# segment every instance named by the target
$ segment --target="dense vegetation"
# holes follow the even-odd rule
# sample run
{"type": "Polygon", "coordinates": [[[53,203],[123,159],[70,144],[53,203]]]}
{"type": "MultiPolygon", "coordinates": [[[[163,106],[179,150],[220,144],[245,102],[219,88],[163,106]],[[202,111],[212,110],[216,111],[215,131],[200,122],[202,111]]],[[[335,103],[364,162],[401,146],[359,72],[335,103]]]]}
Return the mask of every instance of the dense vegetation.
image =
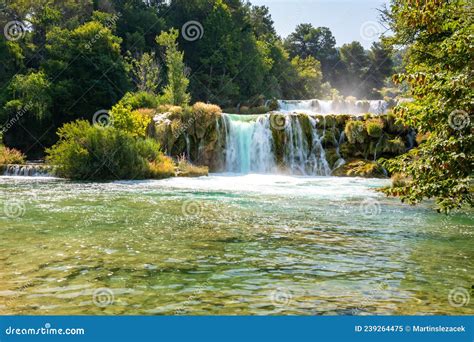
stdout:
{"type": "MultiPolygon", "coordinates": [[[[382,98],[387,92],[400,93],[413,99],[398,106],[393,113],[400,122],[389,124],[415,128],[418,134],[418,148],[384,165],[401,180],[387,192],[415,204],[425,198],[437,198],[440,209],[447,210],[472,202],[473,135],[471,122],[473,109],[472,59],[473,5],[469,0],[393,0],[382,14],[394,35],[374,44],[368,52],[358,41],[338,47],[329,28],[301,24],[285,39],[277,35],[268,8],[237,0],[121,0],[117,1],[69,0],[8,1],[0,9],[0,22],[5,34],[0,36],[0,121],[4,124],[0,157],[4,163],[25,161],[24,153],[30,158],[43,158],[47,149],[52,162],[63,165],[58,171],[65,176],[82,179],[103,179],[159,177],[176,167],[147,137],[155,137],[168,151],[177,147],[149,126],[156,112],[166,112],[186,126],[197,117],[208,117],[210,123],[219,107],[205,104],[213,103],[225,108],[238,108],[239,113],[256,113],[268,111],[264,100],[277,98],[298,99],[355,96],[362,98],[382,98]],[[108,165],[111,150],[117,150],[116,161],[108,165]],[[387,80],[394,70],[398,73],[391,81],[387,80]]],[[[386,148],[393,156],[403,152],[403,142],[384,133],[387,122],[369,118],[367,122],[350,121],[345,128],[349,144],[362,144],[386,138],[386,148]]],[[[199,170],[181,160],[182,174],[200,174],[199,170]]],[[[363,174],[367,166],[356,164],[363,174]]],[[[184,127],[172,127],[180,133],[184,127]]]]}
{"type": "Polygon", "coordinates": [[[236,0],[164,0],[77,1],[28,0],[24,1],[7,1],[0,13],[0,22],[8,34],[0,37],[0,122],[12,122],[5,134],[6,145],[18,148],[32,157],[42,157],[45,147],[51,146],[57,139],[56,130],[65,123],[79,119],[92,120],[97,110],[110,110],[126,93],[138,91],[156,95],[154,102],[178,104],[201,101],[215,103],[225,108],[232,107],[250,108],[262,106],[265,99],[278,98],[298,99],[334,97],[338,89],[344,96],[377,97],[386,77],[390,75],[392,63],[385,48],[376,43],[368,52],[357,42],[337,48],[335,39],[328,28],[315,28],[307,24],[298,26],[295,32],[284,40],[276,34],[268,8],[236,0]]]}
{"type": "Polygon", "coordinates": [[[425,137],[423,144],[409,153],[388,164],[390,170],[400,172],[409,178],[409,182],[399,184],[388,193],[399,195],[411,203],[416,203],[425,198],[436,198],[441,210],[455,209],[465,203],[472,205],[472,183],[473,147],[472,115],[474,107],[472,68],[474,57],[473,40],[474,25],[472,13],[474,9],[472,1],[457,0],[449,1],[436,0],[414,1],[393,0],[385,15],[395,34],[389,41],[395,46],[408,46],[406,61],[406,72],[393,77],[398,82],[408,84],[413,102],[399,105],[395,110],[396,115],[406,124],[417,129],[419,134],[425,137]]]}

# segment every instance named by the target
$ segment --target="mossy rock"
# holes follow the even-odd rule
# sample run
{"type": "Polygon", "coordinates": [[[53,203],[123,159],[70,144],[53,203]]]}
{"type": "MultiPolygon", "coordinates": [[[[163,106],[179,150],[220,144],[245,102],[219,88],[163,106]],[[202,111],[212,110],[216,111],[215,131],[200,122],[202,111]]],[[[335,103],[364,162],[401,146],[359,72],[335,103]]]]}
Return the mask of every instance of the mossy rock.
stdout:
{"type": "Polygon", "coordinates": [[[387,178],[387,174],[385,169],[379,164],[375,162],[366,160],[353,160],[349,162],[334,170],[332,174],[335,176],[357,177],[372,178],[387,178]]]}
{"type": "Polygon", "coordinates": [[[347,139],[349,143],[353,144],[360,143],[358,144],[363,144],[366,140],[366,134],[364,122],[359,120],[350,120],[346,122],[346,125],[344,130],[346,138],[347,139]]]}
{"type": "Polygon", "coordinates": [[[340,158],[336,148],[327,148],[329,149],[325,149],[325,153],[326,159],[331,169],[332,168],[333,168],[336,163],[340,158]]]}
{"type": "Polygon", "coordinates": [[[336,132],[334,128],[332,128],[325,131],[323,136],[322,137],[321,141],[324,147],[334,147],[336,146],[338,142],[336,136],[336,132]]]}
{"type": "Polygon", "coordinates": [[[312,140],[313,128],[309,119],[307,115],[303,114],[301,114],[297,116],[297,120],[298,120],[300,125],[302,129],[302,131],[306,139],[306,141],[311,142],[312,140]]]}
{"type": "Polygon", "coordinates": [[[388,139],[384,144],[383,149],[383,153],[384,153],[397,156],[398,155],[403,154],[406,150],[406,148],[405,143],[401,137],[397,137],[393,139],[388,139]]]}
{"type": "Polygon", "coordinates": [[[335,118],[336,122],[336,126],[341,129],[342,129],[345,127],[346,123],[351,117],[350,115],[343,114],[341,115],[336,115],[335,118]]]}
{"type": "Polygon", "coordinates": [[[370,119],[365,122],[366,129],[367,133],[370,137],[376,138],[380,138],[382,136],[384,127],[384,123],[381,119],[377,118],[378,119],[370,119]]]}

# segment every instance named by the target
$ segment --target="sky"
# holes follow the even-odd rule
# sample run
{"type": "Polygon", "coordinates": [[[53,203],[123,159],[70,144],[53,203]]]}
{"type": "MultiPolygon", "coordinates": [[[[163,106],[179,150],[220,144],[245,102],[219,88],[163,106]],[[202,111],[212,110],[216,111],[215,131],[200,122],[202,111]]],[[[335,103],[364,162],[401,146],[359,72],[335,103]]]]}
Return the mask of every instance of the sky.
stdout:
{"type": "Polygon", "coordinates": [[[356,40],[361,42],[364,47],[369,48],[373,41],[377,41],[380,34],[387,30],[379,23],[379,14],[377,10],[388,4],[388,0],[250,0],[253,5],[264,5],[269,7],[278,34],[283,37],[287,37],[295,28],[299,23],[311,23],[314,27],[322,26],[329,27],[336,39],[337,47],[356,40]]]}

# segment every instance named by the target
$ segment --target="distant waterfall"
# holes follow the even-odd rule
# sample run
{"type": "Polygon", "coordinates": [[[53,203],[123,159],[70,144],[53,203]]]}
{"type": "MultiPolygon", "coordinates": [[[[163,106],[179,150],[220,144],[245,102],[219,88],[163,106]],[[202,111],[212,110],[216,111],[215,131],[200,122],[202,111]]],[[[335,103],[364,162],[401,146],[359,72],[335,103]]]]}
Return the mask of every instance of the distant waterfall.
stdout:
{"type": "Polygon", "coordinates": [[[42,164],[29,164],[25,165],[13,164],[8,165],[3,165],[3,176],[20,176],[41,177],[50,176],[50,167],[46,166],[42,164]]]}
{"type": "Polygon", "coordinates": [[[386,114],[388,107],[387,102],[382,100],[366,100],[368,101],[360,100],[351,102],[345,101],[336,101],[312,99],[314,100],[278,100],[279,111],[289,113],[323,114],[321,115],[334,114],[362,114],[369,113],[379,115],[386,114]]]}
{"type": "Polygon", "coordinates": [[[284,138],[282,149],[283,154],[281,164],[277,166],[276,145],[273,138],[271,114],[253,115],[222,114],[222,118],[225,137],[225,171],[239,173],[270,173],[284,170],[293,174],[306,175],[330,175],[331,170],[325,157],[325,153],[317,129],[317,120],[305,115],[311,130],[309,138],[303,130],[298,116],[286,115],[282,124],[277,130],[283,134],[284,138]]]}

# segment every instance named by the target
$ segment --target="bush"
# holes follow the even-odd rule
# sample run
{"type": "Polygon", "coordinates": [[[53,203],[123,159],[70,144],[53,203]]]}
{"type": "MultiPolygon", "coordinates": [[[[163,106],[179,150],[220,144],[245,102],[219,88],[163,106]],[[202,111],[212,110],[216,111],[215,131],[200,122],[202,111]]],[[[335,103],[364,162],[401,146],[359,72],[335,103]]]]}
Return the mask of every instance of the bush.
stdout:
{"type": "Polygon", "coordinates": [[[347,139],[351,144],[360,143],[364,143],[365,139],[365,134],[364,123],[361,121],[354,120],[350,120],[346,122],[345,130],[344,131],[347,139]]]}
{"type": "Polygon", "coordinates": [[[130,92],[125,94],[125,96],[118,102],[123,105],[129,107],[133,110],[141,108],[156,108],[159,106],[160,102],[157,96],[150,93],[144,92],[140,92],[132,93],[130,92]]]}
{"type": "Polygon", "coordinates": [[[180,157],[178,161],[178,176],[183,177],[196,177],[207,176],[209,172],[209,170],[207,166],[196,166],[192,164],[184,157],[180,157]]]}
{"type": "Polygon", "coordinates": [[[113,127],[107,127],[93,126],[85,120],[66,124],[58,130],[59,141],[51,148],[47,150],[48,155],[47,162],[56,166],[56,175],[77,180],[107,180],[130,179],[140,179],[147,178],[150,174],[150,163],[160,161],[162,157],[159,144],[155,140],[136,138],[130,133],[113,127]]]}
{"type": "Polygon", "coordinates": [[[173,161],[170,157],[165,156],[161,156],[156,160],[149,163],[149,178],[160,179],[167,178],[175,176],[175,165],[173,161]]]}
{"type": "Polygon", "coordinates": [[[382,120],[378,119],[370,119],[366,121],[366,128],[367,132],[370,137],[379,138],[382,136],[383,132],[384,124],[382,120]]]}
{"type": "Polygon", "coordinates": [[[144,138],[148,127],[152,122],[154,111],[150,110],[134,110],[129,106],[122,103],[118,103],[111,109],[110,113],[113,124],[115,128],[129,132],[132,136],[136,137],[140,137],[144,138]]]}
{"type": "Polygon", "coordinates": [[[194,113],[196,117],[207,117],[209,118],[214,117],[222,113],[222,111],[220,107],[216,105],[203,103],[204,102],[196,102],[192,107],[192,112],[194,113]]]}
{"type": "Polygon", "coordinates": [[[25,164],[26,160],[26,156],[22,153],[19,151],[15,149],[11,149],[4,146],[0,145],[0,165],[13,164],[25,164]]]}

